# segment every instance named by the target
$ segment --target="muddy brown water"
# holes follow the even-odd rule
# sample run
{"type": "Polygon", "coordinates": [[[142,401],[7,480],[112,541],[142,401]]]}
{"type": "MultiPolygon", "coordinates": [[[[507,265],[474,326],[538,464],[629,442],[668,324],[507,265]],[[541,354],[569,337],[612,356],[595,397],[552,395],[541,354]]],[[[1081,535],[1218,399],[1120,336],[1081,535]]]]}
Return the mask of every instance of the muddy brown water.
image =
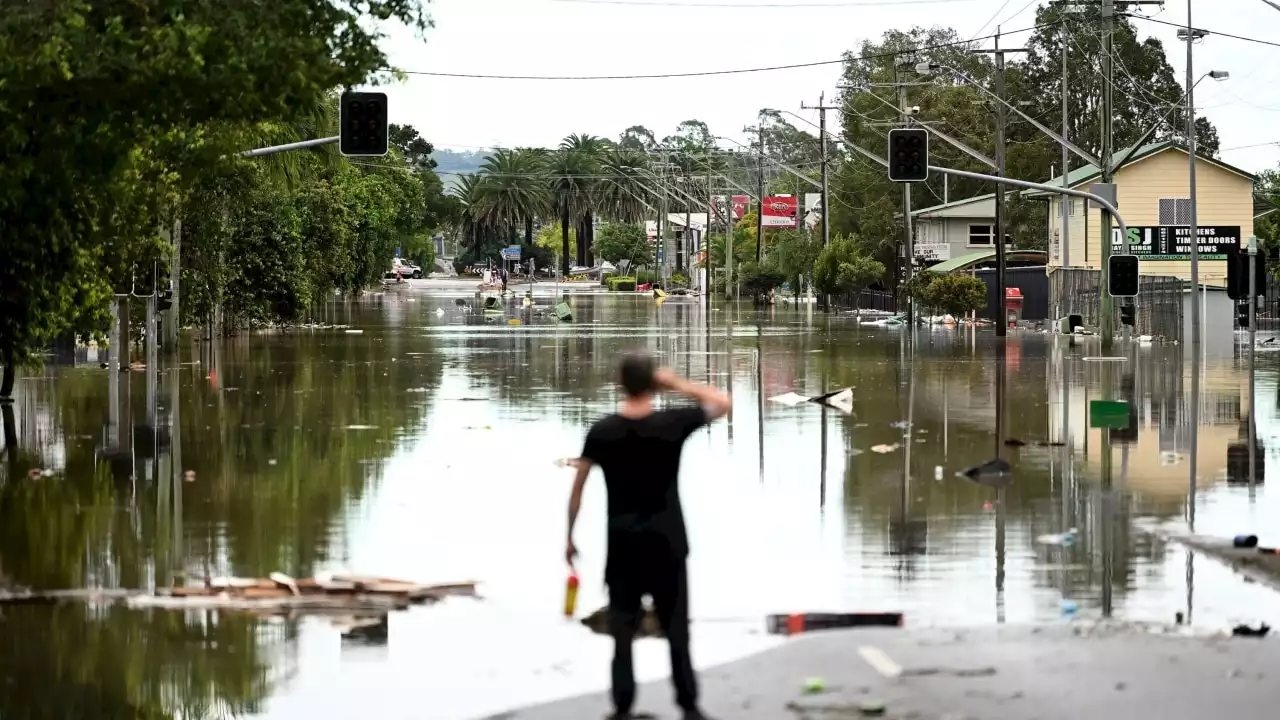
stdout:
{"type": "MultiPolygon", "coordinates": [[[[606,686],[610,642],[561,617],[565,502],[572,473],[554,462],[577,454],[586,426],[613,406],[612,366],[626,349],[648,348],[681,374],[732,389],[734,415],[689,440],[681,473],[689,529],[696,661],[707,667],[778,643],[761,630],[769,612],[902,610],[910,626],[1069,622],[1062,601],[1077,605],[1076,616],[1171,621],[1178,611],[1203,628],[1263,619],[1278,625],[1273,594],[1214,563],[1131,528],[1133,517],[1177,519],[1188,515],[1191,361],[1182,345],[1119,346],[1126,363],[1096,363],[1097,344],[1032,333],[1010,335],[1002,363],[991,331],[874,328],[805,307],[714,309],[709,325],[701,305],[609,296],[577,297],[571,326],[513,308],[500,318],[467,313],[450,299],[406,291],[328,307],[325,319],[344,328],[252,334],[211,345],[184,344],[179,363],[160,368],[150,396],[145,370],[122,373],[116,390],[93,356],[20,378],[0,470],[0,582],[31,587],[149,587],[207,575],[311,574],[341,568],[426,582],[480,579],[484,600],[455,599],[376,620],[280,619],[68,605],[0,608],[0,715],[19,717],[472,717],[606,686]],[[1088,429],[1087,407],[1108,389],[1136,406],[1137,430],[1127,443],[1113,443],[1110,479],[1105,476],[1101,432],[1088,429]],[[812,395],[853,385],[853,413],[768,400],[789,392],[812,395]],[[954,475],[1000,454],[1013,465],[1012,483],[999,490],[954,475]],[[1011,448],[997,441],[997,394],[1003,374],[1002,433],[1028,444],[1011,448]],[[1079,535],[1067,549],[1036,540],[1072,527],[1079,535]]],[[[1226,481],[1227,446],[1242,441],[1249,379],[1235,348],[1213,348],[1202,363],[1196,530],[1221,534],[1268,531],[1280,518],[1276,491],[1226,481]]],[[[598,477],[589,483],[579,533],[582,614],[603,605],[603,489],[598,477]]],[[[1262,445],[1280,449],[1276,358],[1258,355],[1257,420],[1262,445]]],[[[642,677],[666,673],[665,647],[648,641],[636,651],[642,677]]]]}

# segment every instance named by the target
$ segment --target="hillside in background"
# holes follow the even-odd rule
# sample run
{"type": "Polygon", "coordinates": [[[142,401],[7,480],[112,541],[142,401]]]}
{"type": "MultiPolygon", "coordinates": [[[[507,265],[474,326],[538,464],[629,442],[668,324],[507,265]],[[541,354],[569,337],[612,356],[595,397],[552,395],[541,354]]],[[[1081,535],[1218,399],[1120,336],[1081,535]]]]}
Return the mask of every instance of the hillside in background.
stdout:
{"type": "Polygon", "coordinates": [[[444,183],[449,185],[456,181],[458,174],[475,173],[479,170],[487,151],[481,150],[461,152],[437,148],[432,152],[432,157],[437,164],[436,172],[441,175],[444,183]]]}

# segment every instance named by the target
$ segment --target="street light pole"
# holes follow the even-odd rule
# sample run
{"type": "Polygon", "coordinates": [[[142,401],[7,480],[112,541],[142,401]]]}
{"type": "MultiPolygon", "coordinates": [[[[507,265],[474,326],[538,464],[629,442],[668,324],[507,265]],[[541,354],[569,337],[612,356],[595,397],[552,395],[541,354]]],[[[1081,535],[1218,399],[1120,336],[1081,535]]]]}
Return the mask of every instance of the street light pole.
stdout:
{"type": "Polygon", "coordinates": [[[1193,44],[1196,39],[1203,37],[1207,33],[1192,29],[1192,0],[1188,0],[1186,30],[1178,33],[1184,36],[1186,44],[1186,126],[1188,159],[1189,205],[1188,216],[1190,251],[1190,280],[1192,287],[1192,351],[1198,357],[1201,340],[1201,316],[1199,270],[1196,165],[1197,142],[1195,120],[1193,69],[1193,44]]]}

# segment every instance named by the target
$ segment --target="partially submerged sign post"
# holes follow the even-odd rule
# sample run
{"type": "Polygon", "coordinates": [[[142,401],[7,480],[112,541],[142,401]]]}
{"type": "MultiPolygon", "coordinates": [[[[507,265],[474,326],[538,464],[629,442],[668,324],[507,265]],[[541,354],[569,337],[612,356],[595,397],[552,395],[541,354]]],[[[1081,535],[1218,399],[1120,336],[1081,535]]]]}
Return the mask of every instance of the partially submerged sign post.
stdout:
{"type": "Polygon", "coordinates": [[[1124,401],[1104,400],[1091,400],[1089,408],[1089,425],[1091,429],[1125,430],[1129,429],[1130,421],[1129,403],[1124,401]]]}

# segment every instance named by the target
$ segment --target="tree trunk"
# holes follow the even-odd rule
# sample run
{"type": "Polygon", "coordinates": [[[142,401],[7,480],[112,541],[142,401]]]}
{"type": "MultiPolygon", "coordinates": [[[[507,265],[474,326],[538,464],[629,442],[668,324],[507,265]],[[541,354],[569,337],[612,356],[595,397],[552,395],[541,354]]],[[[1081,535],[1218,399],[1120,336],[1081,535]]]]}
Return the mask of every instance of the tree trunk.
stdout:
{"type": "Polygon", "coordinates": [[[0,403],[9,403],[13,401],[12,393],[16,378],[16,363],[11,354],[7,354],[3,359],[4,364],[3,371],[3,379],[0,383],[0,403]]]}
{"type": "Polygon", "coordinates": [[[580,266],[586,266],[586,247],[589,241],[586,232],[586,225],[580,216],[577,220],[576,226],[577,234],[576,263],[580,266]]]}
{"type": "Polygon", "coordinates": [[[562,236],[562,253],[560,273],[566,276],[568,275],[570,266],[570,221],[569,212],[566,207],[561,214],[562,236]]]}
{"type": "Polygon", "coordinates": [[[594,217],[592,212],[587,212],[584,222],[587,240],[585,252],[585,265],[589,266],[594,266],[594,217]]]}
{"type": "Polygon", "coordinates": [[[524,238],[524,244],[530,248],[534,245],[533,237],[533,230],[534,220],[532,216],[525,217],[524,238]]]}

